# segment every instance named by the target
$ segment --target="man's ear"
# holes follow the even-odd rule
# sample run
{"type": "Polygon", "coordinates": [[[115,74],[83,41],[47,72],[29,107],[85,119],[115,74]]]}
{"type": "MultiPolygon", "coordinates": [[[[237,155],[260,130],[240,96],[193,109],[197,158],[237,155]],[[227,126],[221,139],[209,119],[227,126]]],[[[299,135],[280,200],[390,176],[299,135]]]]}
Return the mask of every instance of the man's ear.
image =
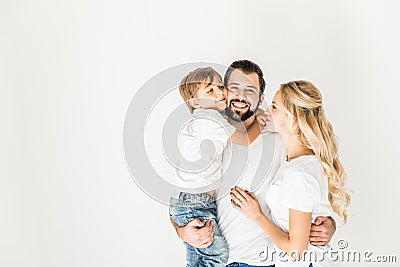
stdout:
{"type": "Polygon", "coordinates": [[[263,103],[265,95],[263,94],[261,94],[260,97],[258,106],[261,106],[262,102],[263,103]]]}
{"type": "Polygon", "coordinates": [[[189,105],[196,109],[200,107],[200,105],[197,99],[196,98],[192,98],[188,100],[189,105]]]}

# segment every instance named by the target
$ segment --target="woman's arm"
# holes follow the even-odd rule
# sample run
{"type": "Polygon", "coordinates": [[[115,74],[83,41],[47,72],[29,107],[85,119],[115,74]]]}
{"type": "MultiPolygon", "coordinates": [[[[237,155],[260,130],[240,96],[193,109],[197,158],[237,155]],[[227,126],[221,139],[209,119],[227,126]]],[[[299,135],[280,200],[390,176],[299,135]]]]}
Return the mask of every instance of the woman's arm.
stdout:
{"type": "Polygon", "coordinates": [[[269,236],[274,243],[281,249],[285,251],[288,255],[295,259],[301,259],[304,251],[308,249],[309,236],[311,224],[311,213],[307,213],[290,209],[289,216],[289,233],[285,232],[269,220],[264,214],[254,221],[269,235],[269,236]]]}
{"type": "Polygon", "coordinates": [[[268,218],[262,211],[258,201],[253,193],[248,192],[236,187],[231,191],[232,203],[235,209],[239,210],[241,212],[251,220],[258,224],[269,236],[274,243],[281,249],[285,251],[288,255],[295,259],[301,259],[302,254],[308,247],[309,237],[312,217],[311,212],[303,212],[290,209],[289,214],[289,233],[285,232],[268,219],[268,218]]]}

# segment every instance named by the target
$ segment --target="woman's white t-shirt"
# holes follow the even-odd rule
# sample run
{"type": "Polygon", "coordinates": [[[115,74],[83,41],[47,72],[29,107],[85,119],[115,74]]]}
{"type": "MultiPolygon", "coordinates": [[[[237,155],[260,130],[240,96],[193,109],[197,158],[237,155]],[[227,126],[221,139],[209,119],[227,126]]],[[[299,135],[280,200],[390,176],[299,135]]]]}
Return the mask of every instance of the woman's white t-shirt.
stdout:
{"type": "MultiPolygon", "coordinates": [[[[328,182],[321,165],[318,159],[313,154],[296,158],[289,162],[284,160],[266,193],[266,199],[267,203],[270,208],[273,222],[286,232],[289,232],[289,209],[312,213],[312,222],[314,222],[317,216],[330,216],[334,213],[328,199],[328,182]]],[[[283,251],[276,247],[275,266],[309,266],[311,261],[314,266],[334,266],[333,262],[329,258],[329,254],[323,252],[329,250],[329,245],[317,247],[309,245],[309,254],[304,257],[305,261],[293,262],[291,256],[279,257],[278,254],[283,255],[283,251]]]]}

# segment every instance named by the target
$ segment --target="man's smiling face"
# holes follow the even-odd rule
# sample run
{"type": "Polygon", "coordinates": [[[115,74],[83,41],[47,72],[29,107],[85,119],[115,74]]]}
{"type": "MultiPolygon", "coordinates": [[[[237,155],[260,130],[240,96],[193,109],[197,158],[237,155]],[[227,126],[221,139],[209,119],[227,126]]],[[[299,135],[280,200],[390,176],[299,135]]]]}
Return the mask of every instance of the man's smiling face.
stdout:
{"type": "Polygon", "coordinates": [[[247,74],[243,73],[240,69],[235,69],[231,74],[227,83],[228,93],[228,105],[233,112],[226,115],[237,121],[244,121],[253,116],[259,105],[262,103],[264,95],[262,93],[260,96],[260,89],[259,78],[257,73],[253,72],[247,74]]]}

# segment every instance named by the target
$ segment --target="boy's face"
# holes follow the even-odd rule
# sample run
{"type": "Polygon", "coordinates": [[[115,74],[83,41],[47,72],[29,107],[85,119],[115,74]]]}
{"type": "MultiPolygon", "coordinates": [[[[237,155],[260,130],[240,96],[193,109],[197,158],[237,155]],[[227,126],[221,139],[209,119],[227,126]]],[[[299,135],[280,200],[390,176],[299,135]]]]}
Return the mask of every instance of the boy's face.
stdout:
{"type": "Polygon", "coordinates": [[[211,84],[205,83],[201,86],[194,98],[196,104],[196,108],[211,109],[217,109],[222,104],[226,105],[226,100],[227,90],[225,89],[221,80],[219,77],[215,77],[213,82],[211,84]]]}

